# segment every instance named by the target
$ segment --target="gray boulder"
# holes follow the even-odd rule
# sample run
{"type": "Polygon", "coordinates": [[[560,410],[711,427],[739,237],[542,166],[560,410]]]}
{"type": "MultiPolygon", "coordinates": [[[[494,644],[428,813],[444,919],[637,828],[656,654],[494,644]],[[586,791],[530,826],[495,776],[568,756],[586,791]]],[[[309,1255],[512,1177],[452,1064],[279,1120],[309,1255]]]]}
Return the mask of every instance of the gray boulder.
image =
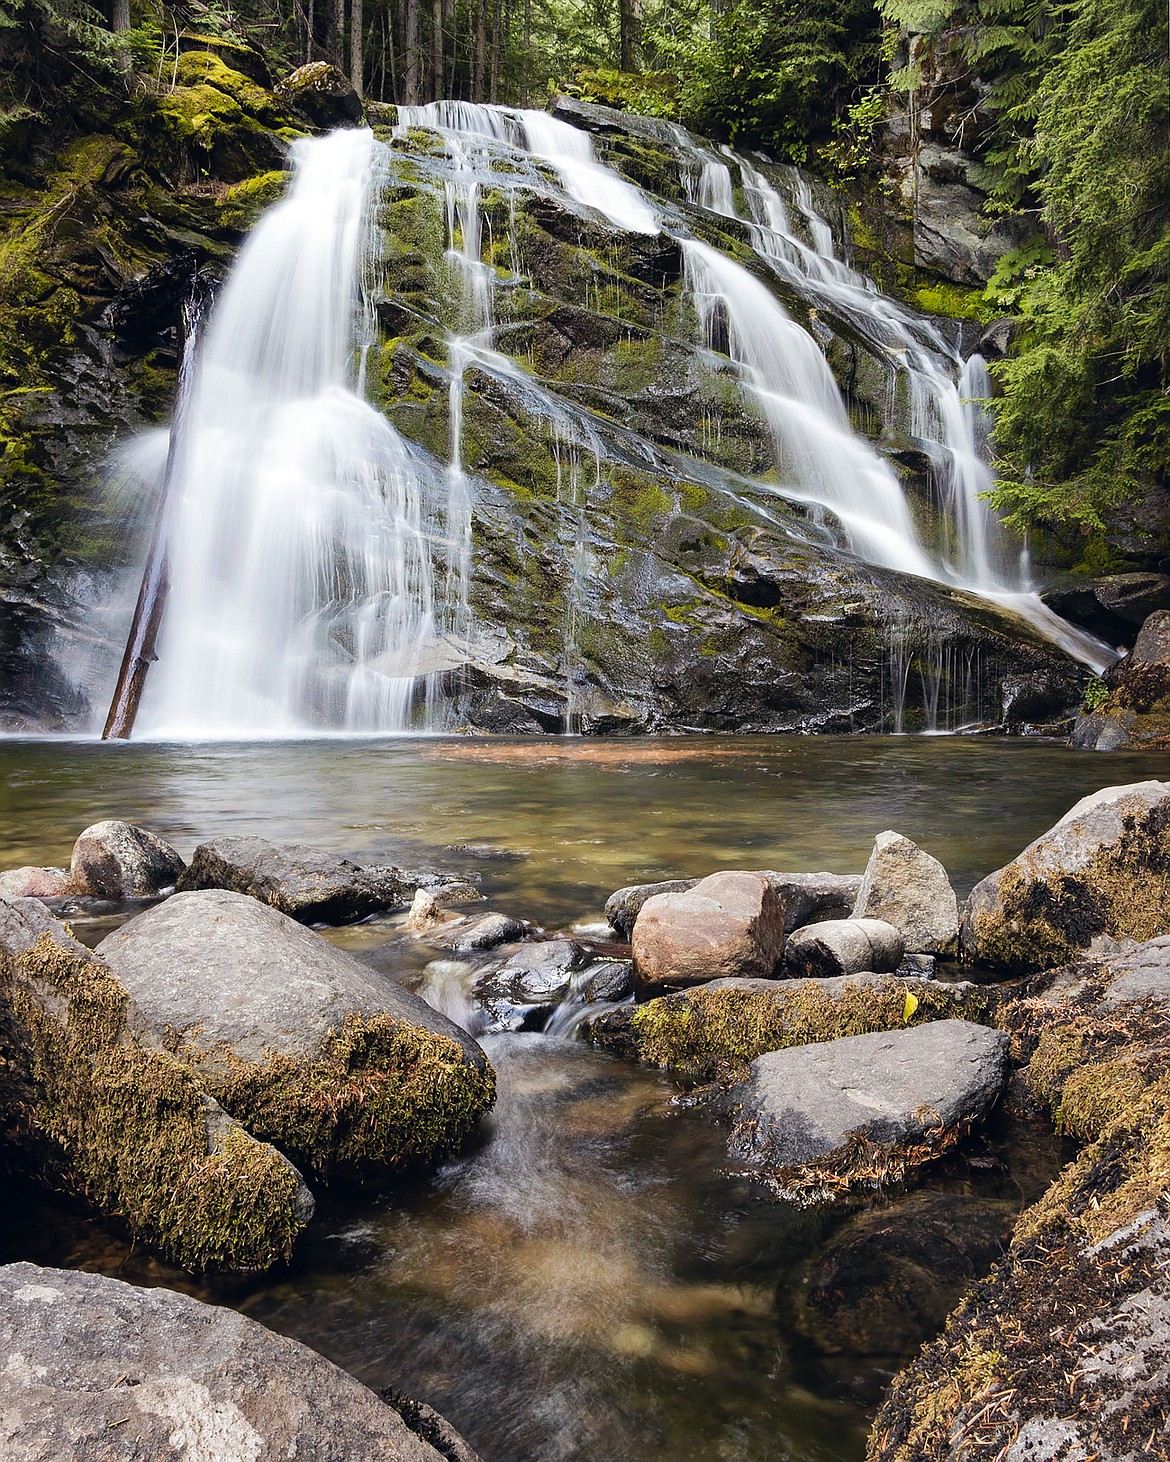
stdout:
{"type": "Polygon", "coordinates": [[[465,885],[468,896],[479,897],[465,879],[452,879],[434,871],[409,871],[387,866],[364,867],[338,855],[302,844],[276,844],[255,836],[229,836],[197,846],[189,866],[177,885],[180,892],[221,888],[250,896],[303,923],[345,924],[387,909],[408,907],[420,887],[435,893],[437,902],[448,902],[443,891],[453,885],[465,885]]]}
{"type": "Polygon", "coordinates": [[[72,850],[70,872],[71,892],[115,900],[152,898],[176,884],[185,867],[183,860],[171,846],[146,829],[122,821],[104,821],[86,828],[77,839],[72,850]]]}
{"type": "Polygon", "coordinates": [[[958,903],[944,866],[911,840],[895,832],[887,830],[877,836],[851,913],[854,919],[880,919],[900,930],[907,952],[943,954],[954,952],[958,938],[958,903]]]}
{"type": "Polygon", "coordinates": [[[142,1243],[190,1271],[263,1269],[290,1257],[294,1240],[313,1214],[313,1200],[297,1171],[277,1149],[257,1140],[219,1107],[191,1066],[170,1050],[104,962],[84,947],[35,900],[0,901],[0,1027],[6,1059],[0,1074],[0,1115],[7,1138],[37,1178],[73,1194],[83,1194],[98,1212],[129,1228],[142,1243]]]}
{"type": "Polygon", "coordinates": [[[1001,1092],[1007,1076],[1008,1034],[962,1020],[942,1020],[906,1029],[846,1037],[833,1041],[765,1053],[752,1062],[750,1076],[729,1093],[732,1128],[728,1143],[730,1156],[772,1175],[783,1189],[809,1191],[871,1183],[886,1174],[921,1164],[945,1150],[985,1115],[1001,1092]],[[810,1173],[790,1172],[811,1165],[810,1173]]]}
{"type": "Polygon", "coordinates": [[[1149,781],[1125,786],[1105,788],[1079,801],[1055,826],[1027,847],[1017,858],[976,885],[964,909],[961,924],[962,951],[965,959],[1015,974],[1055,968],[1090,953],[1102,940],[1131,939],[1142,942],[1170,933],[1170,783],[1149,781]]]}
{"type": "Polygon", "coordinates": [[[328,129],[360,123],[363,110],[361,99],[342,72],[328,62],[313,61],[296,69],[277,83],[274,89],[277,97],[314,128],[328,129]]]}
{"type": "Polygon", "coordinates": [[[494,948],[499,945],[523,939],[527,930],[520,921],[500,913],[488,913],[458,933],[452,944],[454,950],[460,952],[475,952],[494,948]]]}
{"type": "Polygon", "coordinates": [[[458,1148],[493,1101],[495,1080],[482,1051],[466,1033],[417,997],[274,909],[245,896],[217,889],[178,894],[114,931],[97,950],[133,997],[153,1032],[167,1034],[226,1110],[323,1179],[374,1177],[445,1156],[458,1148]]]}
{"type": "Polygon", "coordinates": [[[874,918],[850,918],[823,922],[799,929],[789,938],[785,953],[784,973],[791,977],[831,978],[864,972],[887,973],[898,969],[906,952],[902,933],[890,923],[874,918]]]}
{"type": "Polygon", "coordinates": [[[1100,973],[1109,983],[1103,997],[1105,1004],[1116,1005],[1130,1001],[1151,1000],[1170,1003],[1170,936],[1163,936],[1135,946],[1130,950],[1107,959],[1102,964],[1100,973]]]}
{"type": "Polygon", "coordinates": [[[438,1451],[409,1427],[403,1417],[355,1379],[307,1347],[273,1332],[231,1310],[162,1288],[141,1289],[111,1278],[20,1263],[0,1268],[0,1349],[8,1360],[0,1382],[0,1452],[11,1458],[70,1458],[80,1462],[112,1462],[116,1459],[217,1459],[221,1462],[275,1462],[279,1459],[343,1462],[376,1458],[394,1462],[439,1462],[452,1453],[438,1451]]]}
{"type": "MultiPolygon", "coordinates": [[[[789,873],[761,869],[760,874],[776,889],[784,905],[786,933],[806,924],[820,920],[849,917],[862,880],[855,875],[840,875],[828,873],[789,873]]],[[[698,883],[699,879],[683,879],[623,887],[610,896],[605,906],[605,914],[610,924],[623,939],[630,939],[637,916],[646,901],[657,894],[689,891],[698,883]]]]}
{"type": "Polygon", "coordinates": [[[764,876],[748,872],[720,872],[702,880],[687,891],[655,895],[642,906],[634,926],[631,942],[636,976],[641,985],[668,983],[675,986],[701,984],[717,978],[771,977],[784,951],[784,910],[778,894],[764,876]]]}
{"type": "Polygon", "coordinates": [[[71,892],[70,875],[64,870],[52,867],[25,866],[20,868],[0,872],[0,896],[8,899],[25,898],[50,899],[63,897],[71,892]]]}

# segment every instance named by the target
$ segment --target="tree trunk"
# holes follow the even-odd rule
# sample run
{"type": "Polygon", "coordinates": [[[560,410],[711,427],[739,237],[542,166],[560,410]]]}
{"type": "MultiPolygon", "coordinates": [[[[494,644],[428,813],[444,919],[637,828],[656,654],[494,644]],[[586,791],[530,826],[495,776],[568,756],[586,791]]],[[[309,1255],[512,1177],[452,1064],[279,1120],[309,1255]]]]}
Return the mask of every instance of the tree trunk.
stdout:
{"type": "Polygon", "coordinates": [[[420,0],[406,0],[405,11],[405,26],[403,50],[403,101],[408,105],[418,105],[421,101],[420,68],[420,0]]]}
{"type": "Polygon", "coordinates": [[[432,50],[433,96],[434,101],[442,99],[444,91],[444,29],[443,0],[432,0],[432,50]]]}
{"type": "Polygon", "coordinates": [[[523,39],[521,73],[520,83],[521,105],[526,108],[529,103],[529,79],[532,11],[531,6],[531,0],[524,0],[523,19],[523,39]]]}
{"type": "Polygon", "coordinates": [[[330,43],[330,49],[334,62],[340,70],[345,71],[345,0],[333,0],[330,43]]]}
{"type": "Polygon", "coordinates": [[[363,0],[350,0],[350,76],[351,84],[359,97],[364,96],[364,53],[363,0]]]}
{"type": "Polygon", "coordinates": [[[491,36],[489,98],[494,106],[498,101],[499,67],[503,0],[493,0],[491,36]]]}
{"type": "Polygon", "coordinates": [[[486,0],[475,0],[475,34],[474,75],[472,93],[472,101],[483,102],[485,98],[487,61],[487,31],[486,0]]]}
{"type": "Polygon", "coordinates": [[[641,0],[619,0],[619,31],[620,69],[625,72],[633,72],[639,69],[641,45],[641,0]]]}

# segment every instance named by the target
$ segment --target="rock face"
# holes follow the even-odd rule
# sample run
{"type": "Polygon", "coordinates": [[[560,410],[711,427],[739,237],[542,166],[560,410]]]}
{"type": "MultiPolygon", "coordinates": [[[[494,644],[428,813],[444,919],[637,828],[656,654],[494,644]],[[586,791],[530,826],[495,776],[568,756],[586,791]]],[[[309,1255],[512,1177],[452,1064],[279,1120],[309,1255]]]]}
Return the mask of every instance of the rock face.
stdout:
{"type": "Polygon", "coordinates": [[[1170,748],[1170,608],[1152,613],[1144,622],[1129,656],[1112,667],[1105,675],[1108,696],[1092,710],[1079,716],[1073,730],[1072,743],[1075,747],[1104,751],[1136,746],[1170,748]]]}
{"type": "Polygon", "coordinates": [[[871,1184],[885,1174],[921,1164],[949,1148],[987,1113],[1000,1094],[1007,1074],[1008,1034],[962,1020],[942,1020],[903,1030],[860,1035],[763,1054],[752,1062],[749,1078],[729,1093],[732,1127],[728,1143],[730,1156],[761,1171],[782,1190],[798,1193],[871,1184]]]}
{"type": "Polygon", "coordinates": [[[412,1431],[400,1415],[357,1381],[313,1351],[230,1310],[162,1288],[140,1289],[111,1278],[20,1263],[0,1268],[0,1346],[8,1361],[0,1383],[0,1450],[9,1457],[67,1457],[87,1462],[137,1458],[267,1462],[289,1459],[317,1462],[351,1462],[357,1458],[404,1462],[439,1462],[445,1456],[412,1431]]]}
{"type": "Polygon", "coordinates": [[[279,1151],[253,1138],[212,1099],[191,1067],[163,1046],[115,976],[35,900],[0,901],[0,1106],[5,1134],[35,1174],[59,1188],[82,1196],[101,1213],[125,1225],[145,1244],[190,1271],[263,1269],[290,1256],[294,1241],[313,1213],[313,1200],[296,1170],[279,1151]]]}
{"type": "Polygon", "coordinates": [[[956,1018],[982,1019],[991,1007],[987,992],[970,984],[911,979],[879,974],[863,974],[855,977],[803,980],[721,980],[599,1015],[589,1027],[593,1043],[687,1078],[708,1080],[734,1073],[744,1074],[751,1061],[766,1052],[863,1033],[904,1028],[908,993],[918,1002],[913,1017],[920,1021],[956,1018]]]}
{"type": "Polygon", "coordinates": [[[72,849],[70,872],[71,892],[114,900],[150,898],[175,885],[186,865],[171,846],[146,829],[122,821],[104,821],[91,826],[81,833],[72,849]]]}
{"type": "Polygon", "coordinates": [[[276,844],[254,836],[231,836],[199,845],[178,885],[180,891],[220,888],[251,896],[301,922],[337,924],[352,922],[382,910],[409,906],[421,886],[438,895],[450,880],[435,872],[409,872],[391,867],[363,867],[330,852],[298,844],[276,844]]]}
{"type": "Polygon", "coordinates": [[[677,986],[706,983],[715,978],[768,978],[774,971],[784,951],[784,908],[775,890],[759,873],[722,872],[702,880],[689,890],[656,895],[644,904],[637,916],[631,939],[636,976],[643,985],[667,983],[677,986]]]}
{"type": "Polygon", "coordinates": [[[828,978],[865,972],[884,973],[897,970],[905,953],[903,935],[893,924],[877,918],[851,918],[826,921],[797,930],[789,940],[785,954],[784,973],[789,976],[828,978]]]}
{"type": "Polygon", "coordinates": [[[1103,963],[1100,973],[1109,983],[1103,997],[1104,1003],[1114,1005],[1137,1000],[1153,1000],[1170,1004],[1170,935],[1161,937],[1138,945],[1131,950],[1108,959],[1103,963]]]}
{"type": "Polygon", "coordinates": [[[906,952],[944,954],[954,952],[958,938],[958,903],[944,866],[909,839],[889,830],[877,836],[852,912],[853,918],[878,919],[896,927],[904,938],[906,952]]]}
{"type": "Polygon", "coordinates": [[[11,899],[22,898],[33,898],[48,899],[62,897],[69,893],[71,887],[69,874],[60,868],[26,866],[17,869],[0,872],[0,897],[11,899]]]}
{"type": "Polygon", "coordinates": [[[978,883],[963,910],[961,937],[964,958],[1009,972],[1037,971],[1068,963],[1088,951],[1101,936],[1145,941],[1170,932],[1170,784],[1152,781],[1104,789],[1081,800],[1050,830],[1027,847],[1014,861],[978,883]]]}
{"type": "Polygon", "coordinates": [[[257,1134],[275,1143],[323,1180],[373,1178],[450,1154],[469,1135],[494,1098],[494,1077],[480,1048],[466,1033],[387,977],[381,976],[286,916],[250,898],[217,889],[177,895],[109,934],[97,951],[131,993],[153,1032],[170,1037],[224,1107],[257,1134]]]}
{"type": "Polygon", "coordinates": [[[1077,580],[1042,593],[1041,599],[1058,614],[1112,644],[1130,645],[1138,628],[1155,610],[1170,610],[1170,576],[1152,572],[1130,572],[1088,580],[1077,580]]]}

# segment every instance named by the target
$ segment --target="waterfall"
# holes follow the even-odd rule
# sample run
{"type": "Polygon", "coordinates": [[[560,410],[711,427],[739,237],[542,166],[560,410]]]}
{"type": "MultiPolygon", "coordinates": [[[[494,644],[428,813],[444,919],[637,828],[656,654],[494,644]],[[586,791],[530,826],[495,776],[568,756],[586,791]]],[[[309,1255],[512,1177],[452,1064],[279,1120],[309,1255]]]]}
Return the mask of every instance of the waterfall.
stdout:
{"type": "Polygon", "coordinates": [[[144,697],[140,727],[156,735],[286,735],[318,728],[387,732],[409,724],[418,654],[435,632],[434,571],[427,539],[429,500],[436,490],[416,454],[356,389],[355,361],[363,350],[362,282],[373,251],[372,207],[379,194],[385,151],[367,130],[348,130],[293,145],[294,177],[289,196],[266,213],[240,253],[209,323],[175,480],[170,592],[157,665],[144,697]]]}

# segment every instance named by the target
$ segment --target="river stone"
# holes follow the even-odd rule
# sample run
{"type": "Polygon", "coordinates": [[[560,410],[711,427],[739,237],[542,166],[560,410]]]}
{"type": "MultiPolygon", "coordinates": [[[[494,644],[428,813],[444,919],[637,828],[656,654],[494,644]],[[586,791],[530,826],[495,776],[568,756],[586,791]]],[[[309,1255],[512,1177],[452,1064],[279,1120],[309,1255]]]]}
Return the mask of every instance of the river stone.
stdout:
{"type": "Polygon", "coordinates": [[[509,957],[503,965],[482,978],[476,987],[485,998],[507,1001],[518,1005],[553,1004],[568,992],[573,971],[584,961],[580,947],[568,940],[546,940],[527,945],[509,957]]]}
{"type": "Polygon", "coordinates": [[[235,1311],[163,1288],[139,1288],[105,1276],[18,1263],[0,1268],[0,1348],[7,1361],[0,1384],[0,1452],[11,1458],[70,1458],[82,1462],[111,1462],[115,1459],[186,1459],[190,1462],[264,1462],[298,1458],[305,1462],[352,1462],[374,1458],[395,1462],[440,1462],[445,1455],[413,1432],[400,1415],[359,1382],[306,1346],[271,1331],[235,1311]]]}
{"type": "Polygon", "coordinates": [[[656,895],[643,905],[635,922],[631,940],[636,978],[642,986],[666,982],[675,985],[700,984],[719,978],[771,976],[784,951],[784,909],[777,892],[761,874],[746,872],[720,872],[703,879],[690,890],[656,895]]]}
{"type": "MultiPolygon", "coordinates": [[[[761,869],[760,873],[780,894],[784,908],[786,934],[803,925],[820,920],[849,917],[861,883],[859,876],[826,873],[788,873],[761,869]]],[[[698,878],[628,886],[615,891],[606,902],[605,913],[610,924],[623,939],[629,940],[638,914],[647,900],[660,893],[683,892],[695,887],[698,878]]]]}
{"type": "Polygon", "coordinates": [[[50,899],[63,897],[71,891],[70,875],[64,870],[51,867],[25,866],[20,868],[0,872],[0,897],[11,899],[26,898],[50,899]]]}
{"type": "Polygon", "coordinates": [[[1151,1000],[1170,1003],[1170,935],[1139,944],[1121,954],[1105,959],[1099,973],[1110,982],[1103,998],[1105,1004],[1114,1005],[1137,1000],[1151,1000]]]}
{"type": "Polygon", "coordinates": [[[445,1156],[458,1149],[494,1099],[494,1077],[482,1051],[470,1036],[413,994],[281,913],[251,898],[221,889],[175,895],[106,936],[97,949],[133,996],[152,1030],[169,1035],[228,1111],[324,1180],[372,1178],[445,1156]]]}
{"type": "Polygon", "coordinates": [[[944,866],[911,840],[893,831],[884,831],[877,836],[852,911],[852,917],[884,920],[902,933],[906,952],[944,954],[954,952],[958,937],[958,903],[944,866]]]}
{"type": "Polygon", "coordinates": [[[1170,783],[1151,781],[1103,789],[1077,802],[1054,827],[1028,846],[1015,860],[977,884],[964,909],[960,926],[964,958],[1007,972],[1024,973],[1059,967],[1091,951],[1101,936],[1146,941],[1170,932],[1170,783]]]}
{"type": "Polygon", "coordinates": [[[339,855],[302,844],[275,844],[257,836],[230,836],[199,845],[177,886],[181,892],[217,888],[248,895],[304,923],[344,924],[386,909],[408,907],[421,886],[440,896],[445,885],[466,880],[451,880],[436,872],[407,871],[387,866],[362,867],[339,855]]]}
{"type": "Polygon", "coordinates": [[[869,1183],[892,1161],[913,1167],[936,1155],[983,1118],[1001,1092],[1007,1074],[1008,1034],[963,1020],[941,1020],[908,1029],[871,1033],[767,1053],[753,1060],[748,1079],[731,1089],[728,1100],[733,1122],[727,1150],[733,1158],[773,1172],[815,1165],[830,1168],[842,1186],[869,1183]]]}
{"type": "Polygon", "coordinates": [[[785,954],[784,973],[789,976],[828,978],[865,972],[885,973],[898,970],[905,951],[902,933],[891,924],[877,918],[851,918],[821,922],[798,930],[789,938],[785,954]]]}
{"type": "Polygon", "coordinates": [[[175,885],[185,867],[183,860],[173,848],[148,830],[122,821],[104,821],[90,826],[80,834],[72,850],[70,871],[71,893],[110,899],[135,899],[150,898],[175,885]]]}
{"type": "Polygon", "coordinates": [[[520,921],[500,913],[488,913],[458,934],[451,947],[458,952],[473,952],[490,949],[502,944],[522,939],[527,931],[520,921]]]}
{"type": "Polygon", "coordinates": [[[85,1197],[97,1211],[129,1227],[138,1240],[188,1270],[261,1270],[290,1257],[294,1240],[313,1214],[313,1199],[297,1171],[277,1149],[257,1140],[220,1108],[190,1066],[169,1051],[105,963],[88,950],[35,899],[0,900],[0,1035],[4,1058],[0,1088],[0,1111],[6,1136],[27,1157],[36,1175],[54,1186],[85,1197]]]}

